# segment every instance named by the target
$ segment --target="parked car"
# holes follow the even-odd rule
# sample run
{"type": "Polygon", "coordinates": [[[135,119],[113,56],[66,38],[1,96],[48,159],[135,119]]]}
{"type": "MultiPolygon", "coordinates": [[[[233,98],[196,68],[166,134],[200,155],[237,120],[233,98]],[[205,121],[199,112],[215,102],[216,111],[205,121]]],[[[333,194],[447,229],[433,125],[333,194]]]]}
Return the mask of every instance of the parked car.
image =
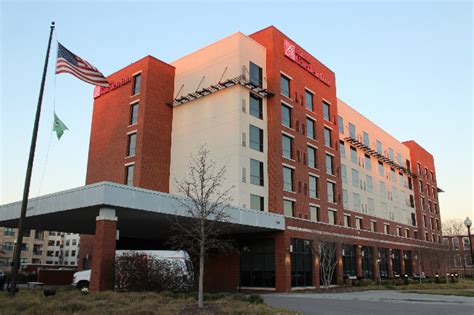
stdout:
{"type": "MultiPolygon", "coordinates": [[[[177,262],[177,265],[184,277],[192,277],[192,265],[190,261],[189,255],[184,251],[178,251],[156,250],[146,250],[144,251],[137,251],[138,253],[142,253],[145,255],[151,256],[157,259],[165,261],[172,261],[177,262]]],[[[74,273],[72,285],[79,289],[88,288],[89,286],[91,275],[91,270],[85,270],[74,273]]],[[[116,256],[120,256],[124,254],[134,252],[129,250],[116,250],[116,256]]]]}

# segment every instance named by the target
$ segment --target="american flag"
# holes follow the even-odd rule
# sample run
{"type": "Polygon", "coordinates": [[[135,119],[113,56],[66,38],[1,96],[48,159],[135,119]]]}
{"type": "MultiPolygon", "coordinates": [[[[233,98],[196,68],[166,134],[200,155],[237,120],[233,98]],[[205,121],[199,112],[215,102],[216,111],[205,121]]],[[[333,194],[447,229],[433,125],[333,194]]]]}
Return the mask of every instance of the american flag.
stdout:
{"type": "Polygon", "coordinates": [[[58,47],[56,67],[56,74],[65,73],[69,73],[86,82],[91,84],[106,87],[110,86],[108,82],[104,76],[99,70],[89,63],[83,59],[71,52],[58,42],[58,47]]]}

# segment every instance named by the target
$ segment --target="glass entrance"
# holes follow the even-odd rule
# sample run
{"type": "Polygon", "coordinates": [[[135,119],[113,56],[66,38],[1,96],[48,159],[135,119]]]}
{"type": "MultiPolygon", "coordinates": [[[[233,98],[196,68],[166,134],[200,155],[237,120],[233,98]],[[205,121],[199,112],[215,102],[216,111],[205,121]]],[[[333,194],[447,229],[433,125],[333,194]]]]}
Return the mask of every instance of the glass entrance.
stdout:
{"type": "Polygon", "coordinates": [[[292,250],[291,255],[291,283],[292,287],[298,287],[311,286],[313,285],[312,278],[312,254],[311,241],[307,240],[299,239],[291,239],[292,250]]]}
{"type": "Polygon", "coordinates": [[[246,287],[275,287],[275,258],[274,239],[265,239],[263,240],[254,240],[245,243],[241,245],[240,268],[240,285],[246,287]]]}
{"type": "Polygon", "coordinates": [[[366,279],[372,279],[373,277],[373,251],[371,247],[367,247],[363,246],[361,250],[362,260],[362,269],[363,277],[366,279]]]}

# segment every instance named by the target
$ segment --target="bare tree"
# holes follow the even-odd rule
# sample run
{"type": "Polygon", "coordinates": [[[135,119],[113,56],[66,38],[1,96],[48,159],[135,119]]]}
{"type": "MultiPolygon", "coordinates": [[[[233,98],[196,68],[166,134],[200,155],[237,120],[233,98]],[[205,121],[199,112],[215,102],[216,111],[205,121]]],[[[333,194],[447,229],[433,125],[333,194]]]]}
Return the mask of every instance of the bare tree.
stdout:
{"type": "Polygon", "coordinates": [[[340,244],[340,240],[338,238],[323,234],[316,236],[316,237],[312,244],[313,251],[319,256],[319,265],[322,284],[327,288],[331,285],[335,270],[338,262],[337,259],[337,252],[338,244],[340,244]]]}
{"type": "Polygon", "coordinates": [[[443,235],[448,236],[453,236],[462,235],[464,234],[466,229],[462,220],[456,219],[447,219],[442,222],[442,231],[443,235]]]}
{"type": "Polygon", "coordinates": [[[180,205],[184,211],[184,216],[175,216],[175,230],[178,232],[173,241],[178,246],[199,257],[198,296],[198,307],[203,307],[203,297],[205,258],[207,253],[211,250],[221,250],[229,247],[229,242],[221,236],[226,233],[223,229],[228,218],[226,210],[229,206],[232,199],[230,193],[233,187],[226,189],[223,186],[225,179],[226,166],[221,167],[217,167],[206,146],[201,146],[196,156],[192,156],[187,177],[181,181],[176,180],[176,184],[178,191],[186,197],[180,201],[180,205]]]}

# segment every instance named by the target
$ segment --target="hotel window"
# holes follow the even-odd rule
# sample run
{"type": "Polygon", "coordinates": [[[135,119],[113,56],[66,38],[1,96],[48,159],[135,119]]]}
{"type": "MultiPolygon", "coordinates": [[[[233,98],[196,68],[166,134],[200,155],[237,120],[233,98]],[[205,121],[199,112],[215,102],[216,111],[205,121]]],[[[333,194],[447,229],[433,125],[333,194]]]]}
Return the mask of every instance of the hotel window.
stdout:
{"type": "Polygon", "coordinates": [[[344,190],[343,188],[343,207],[344,209],[348,209],[348,202],[349,204],[348,198],[348,194],[347,190],[344,190]]]}
{"type": "Polygon", "coordinates": [[[371,176],[370,175],[366,175],[366,188],[368,192],[372,192],[373,190],[373,180],[371,176]]]}
{"type": "Polygon", "coordinates": [[[250,68],[249,72],[250,78],[250,82],[260,87],[262,86],[262,68],[251,62],[250,61],[249,68],[250,68]]]}
{"type": "Polygon", "coordinates": [[[309,176],[309,197],[312,198],[317,198],[319,197],[318,192],[318,178],[314,176],[310,175],[309,176]]]}
{"type": "Polygon", "coordinates": [[[134,164],[133,164],[126,166],[126,179],[125,183],[126,185],[133,186],[134,170],[134,164]]]}
{"type": "Polygon", "coordinates": [[[314,109],[313,102],[313,94],[310,92],[306,90],[305,91],[305,101],[306,109],[307,109],[311,111],[315,110],[314,109]]]}
{"type": "Polygon", "coordinates": [[[459,250],[459,238],[455,237],[454,236],[452,240],[453,242],[453,246],[454,250],[459,250]]]}
{"type": "Polygon", "coordinates": [[[375,211],[374,199],[372,198],[368,198],[367,201],[367,205],[368,213],[371,215],[373,215],[375,211]]]}
{"type": "Polygon", "coordinates": [[[469,238],[467,237],[463,237],[463,248],[464,250],[468,250],[470,249],[470,245],[469,238]]]}
{"type": "Polygon", "coordinates": [[[294,201],[289,200],[285,199],[283,200],[284,206],[284,215],[289,217],[293,217],[294,215],[294,201]]]}
{"type": "Polygon", "coordinates": [[[363,141],[364,145],[367,145],[365,146],[370,147],[369,134],[368,136],[367,132],[363,131],[363,141]]]}
{"type": "Polygon", "coordinates": [[[465,254],[464,258],[465,262],[465,266],[467,267],[471,267],[473,265],[472,260],[472,256],[469,254],[465,254]]]}
{"type": "Polygon", "coordinates": [[[356,228],[360,230],[363,229],[363,220],[362,218],[358,218],[358,216],[355,220],[356,224],[356,228]]]}
{"type": "Polygon", "coordinates": [[[375,232],[377,231],[376,228],[376,223],[375,221],[371,221],[370,224],[371,232],[375,232]]]}
{"type": "Polygon", "coordinates": [[[421,205],[422,210],[425,210],[425,200],[422,196],[420,199],[421,205]]]}
{"type": "Polygon", "coordinates": [[[424,169],[424,177],[427,178],[428,178],[428,171],[426,167],[424,169]]]}
{"type": "Polygon", "coordinates": [[[355,125],[349,122],[349,131],[350,137],[353,137],[351,138],[356,139],[356,129],[355,125]]]}
{"type": "Polygon", "coordinates": [[[397,153],[397,163],[402,166],[402,164],[403,164],[401,155],[397,153]]]}
{"type": "Polygon", "coordinates": [[[354,164],[358,164],[357,153],[357,149],[351,146],[350,149],[351,162],[356,163],[354,164]]]}
{"type": "Polygon", "coordinates": [[[250,148],[260,152],[263,152],[263,130],[253,125],[249,125],[250,144],[250,148]]]}
{"type": "Polygon", "coordinates": [[[293,138],[283,134],[282,137],[282,154],[284,158],[291,159],[293,158],[292,154],[293,142],[293,138]]]}
{"type": "Polygon", "coordinates": [[[342,183],[348,184],[347,183],[347,170],[346,165],[342,164],[341,165],[341,175],[342,183]]]}
{"type": "Polygon", "coordinates": [[[353,193],[353,205],[354,211],[356,211],[360,212],[361,210],[361,203],[360,194],[356,193],[353,193]]]}
{"type": "Polygon", "coordinates": [[[419,180],[419,188],[421,193],[423,193],[424,192],[423,187],[423,185],[422,180],[419,180]]]}
{"type": "Polygon", "coordinates": [[[324,130],[324,136],[325,142],[325,146],[330,147],[332,147],[331,142],[332,144],[331,135],[331,131],[330,129],[325,127],[324,130]]]}
{"type": "Polygon", "coordinates": [[[250,194],[250,208],[254,210],[260,211],[264,211],[264,197],[256,195],[250,194]]]}
{"type": "Polygon", "coordinates": [[[328,212],[328,223],[334,225],[338,224],[337,223],[336,218],[337,217],[336,215],[336,211],[334,210],[329,209],[328,212]]]}
{"type": "Polygon", "coordinates": [[[283,168],[283,185],[284,183],[283,189],[286,191],[292,192],[293,190],[293,169],[285,166],[283,168]]]}
{"type": "Polygon", "coordinates": [[[311,221],[319,222],[320,220],[320,208],[317,206],[311,205],[309,206],[310,212],[310,217],[311,221]]]}
{"type": "Polygon", "coordinates": [[[339,131],[342,135],[344,132],[344,127],[343,118],[340,116],[338,116],[338,125],[339,131]]]}
{"type": "Polygon", "coordinates": [[[251,159],[250,160],[250,169],[251,167],[250,174],[250,182],[255,185],[262,186],[264,186],[264,175],[263,162],[257,160],[251,159]]]}
{"type": "Polygon", "coordinates": [[[351,227],[351,224],[350,215],[348,215],[344,214],[344,226],[347,227],[351,227]]]}
{"type": "Polygon", "coordinates": [[[383,150],[381,141],[377,140],[376,139],[376,143],[377,153],[381,155],[383,154],[383,150]]]}
{"type": "Polygon", "coordinates": [[[317,165],[316,150],[314,147],[309,146],[307,147],[308,161],[308,166],[312,168],[316,168],[317,165]]]}
{"type": "Polygon", "coordinates": [[[404,233],[404,237],[407,238],[411,237],[410,236],[410,232],[409,229],[405,229],[404,233]]]}
{"type": "Polygon", "coordinates": [[[15,232],[13,228],[4,228],[4,235],[7,236],[15,236],[15,232]]]}
{"type": "Polygon", "coordinates": [[[365,167],[367,170],[371,170],[371,159],[369,155],[364,155],[365,167]]]}
{"type": "Polygon", "coordinates": [[[389,159],[392,161],[394,161],[394,153],[393,149],[389,148],[389,159]]]}
{"type": "Polygon", "coordinates": [[[326,153],[326,159],[325,157],[326,165],[326,172],[327,174],[334,175],[333,168],[333,156],[331,155],[326,153]]]}
{"type": "Polygon", "coordinates": [[[419,163],[417,163],[417,170],[419,175],[423,174],[422,173],[421,168],[421,164],[419,163]]]}
{"type": "Polygon", "coordinates": [[[141,74],[136,74],[138,75],[133,76],[133,84],[132,95],[136,95],[140,93],[141,78],[141,74]]]}
{"type": "Polygon", "coordinates": [[[127,156],[135,156],[136,150],[136,133],[133,133],[128,135],[128,145],[127,156]]]}
{"type": "Polygon", "coordinates": [[[359,174],[358,170],[352,168],[351,170],[352,186],[359,188],[360,188],[359,178],[359,174]]]}
{"type": "Polygon", "coordinates": [[[250,94],[250,115],[260,119],[263,119],[263,111],[262,100],[261,98],[256,96],[251,93],[250,94]]]}
{"type": "Polygon", "coordinates": [[[380,196],[385,197],[385,199],[387,195],[386,192],[386,187],[384,182],[382,181],[380,181],[380,196]]]}
{"type": "Polygon", "coordinates": [[[130,125],[133,125],[137,123],[138,121],[138,115],[139,103],[137,102],[132,104],[131,103],[130,112],[130,125]]]}
{"type": "Polygon", "coordinates": [[[285,76],[282,74],[281,73],[280,84],[281,90],[281,94],[289,98],[290,98],[290,79],[285,76]]]}
{"type": "Polygon", "coordinates": [[[335,204],[336,203],[335,196],[335,183],[331,182],[327,182],[327,196],[328,202],[335,204]]]}
{"type": "Polygon", "coordinates": [[[394,169],[391,169],[390,178],[392,182],[396,182],[396,174],[394,169]]]}
{"type": "Polygon", "coordinates": [[[389,234],[390,230],[390,228],[389,224],[384,224],[384,232],[385,234],[389,234]]]}
{"type": "Polygon", "coordinates": [[[346,155],[345,149],[345,145],[344,141],[340,141],[339,146],[340,151],[340,155],[341,159],[345,159],[346,155]]]}
{"type": "Polygon", "coordinates": [[[12,242],[4,242],[2,246],[3,251],[13,251],[14,249],[14,243],[12,242]]]}
{"type": "Polygon", "coordinates": [[[427,225],[427,220],[426,215],[423,215],[423,220],[424,226],[426,229],[427,225]]]}
{"type": "Polygon", "coordinates": [[[308,118],[306,118],[307,130],[307,137],[312,139],[316,139],[315,138],[314,121],[312,119],[308,118]]]}
{"type": "Polygon", "coordinates": [[[431,180],[434,181],[435,180],[434,176],[434,172],[432,171],[430,171],[431,176],[431,180]]]}
{"type": "Polygon", "coordinates": [[[283,125],[289,128],[292,128],[291,118],[292,114],[291,116],[292,109],[290,107],[283,104],[281,104],[282,116],[282,125],[283,125]]]}
{"type": "Polygon", "coordinates": [[[401,228],[399,227],[397,227],[397,236],[401,237],[401,228]]]}
{"type": "Polygon", "coordinates": [[[328,121],[330,121],[330,105],[328,103],[323,101],[323,118],[328,121]]]}

